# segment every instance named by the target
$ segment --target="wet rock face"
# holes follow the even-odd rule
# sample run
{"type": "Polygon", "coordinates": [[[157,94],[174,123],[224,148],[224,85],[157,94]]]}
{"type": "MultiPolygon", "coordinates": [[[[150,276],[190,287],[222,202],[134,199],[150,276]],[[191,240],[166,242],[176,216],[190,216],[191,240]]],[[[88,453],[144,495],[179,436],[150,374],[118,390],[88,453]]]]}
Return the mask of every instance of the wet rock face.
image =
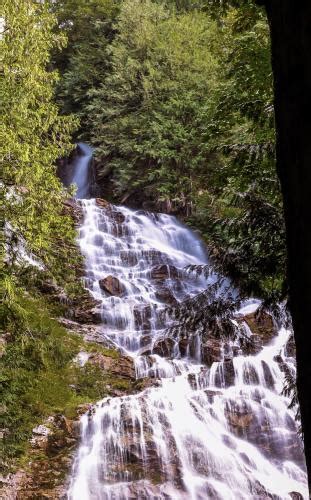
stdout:
{"type": "MultiPolygon", "coordinates": [[[[138,481],[143,480],[148,484],[164,484],[169,478],[173,480],[178,487],[182,487],[181,469],[175,441],[169,432],[169,425],[164,414],[163,414],[161,423],[167,431],[167,445],[170,452],[170,461],[164,469],[160,451],[154,439],[152,428],[151,419],[145,406],[143,396],[140,397],[140,405],[141,411],[139,419],[134,418],[128,405],[130,400],[124,399],[118,409],[121,426],[119,436],[119,446],[115,446],[115,442],[109,441],[106,444],[106,455],[108,462],[99,469],[99,479],[102,484],[113,483],[117,482],[122,483],[126,482],[126,494],[118,498],[126,498],[157,498],[152,496],[153,490],[149,490],[149,495],[141,497],[138,481]],[[144,446],[141,445],[141,436],[143,432],[144,438],[144,446]],[[129,487],[135,496],[128,497],[129,491],[129,487]]],[[[111,429],[111,417],[107,412],[101,423],[104,433],[106,429],[111,429]]],[[[115,485],[117,491],[119,485],[115,485]]]]}
{"type": "MultiPolygon", "coordinates": [[[[228,446],[228,457],[236,455],[231,463],[233,470],[236,463],[242,471],[244,464],[250,472],[254,461],[258,472],[256,457],[240,452],[236,436],[253,444],[272,461],[288,459],[299,460],[297,442],[294,438],[295,424],[281,425],[279,434],[271,420],[272,406],[261,408],[270,401],[266,391],[266,402],[260,385],[273,391],[273,378],[268,363],[257,363],[255,368],[251,365],[243,378],[240,361],[233,358],[240,354],[256,354],[275,335],[272,318],[253,315],[242,316],[239,321],[248,325],[253,332],[246,346],[216,337],[207,330],[200,347],[193,330],[172,338],[166,336],[167,317],[164,304],[175,306],[176,301],[194,293],[196,284],[183,275],[183,267],[178,259],[174,260],[156,250],[143,250],[151,232],[149,224],[145,226],[149,233],[139,234],[144,222],[136,215],[131,226],[131,216],[127,211],[121,212],[103,200],[96,200],[105,212],[105,217],[98,217],[100,210],[95,207],[96,224],[102,232],[97,240],[96,257],[106,251],[105,237],[116,236],[115,248],[107,244],[108,263],[104,254],[95,265],[103,265],[101,286],[107,307],[103,306],[104,332],[112,340],[127,348],[130,344],[122,341],[134,338],[132,349],[151,356],[139,361],[136,372],[147,378],[135,380],[135,369],[132,359],[121,355],[112,358],[101,352],[91,354],[86,362],[101,369],[104,377],[109,374],[109,397],[95,406],[85,417],[83,421],[87,428],[84,443],[91,450],[94,433],[99,433],[93,443],[101,439],[101,449],[91,474],[85,474],[91,496],[106,496],[106,488],[111,489],[109,498],[164,498],[166,483],[171,489],[166,498],[173,498],[172,488],[186,498],[189,492],[183,481],[181,462],[187,454],[191,468],[207,480],[197,492],[198,498],[221,498],[217,488],[208,484],[209,478],[226,484],[228,468],[219,466],[213,471],[213,440],[208,438],[208,430],[217,431],[218,426],[224,426],[218,439],[228,446]],[[177,351],[181,357],[199,357],[200,352],[205,366],[196,366],[192,373],[190,358],[171,362],[167,374],[175,373],[169,392],[161,392],[169,381],[158,381],[167,364],[152,353],[171,359],[177,351]],[[177,416],[185,414],[193,427],[184,431],[174,427],[172,410],[177,416]],[[202,441],[195,428],[211,417],[202,441]],[[179,374],[185,377],[181,365],[185,367],[186,397],[184,401],[178,397],[184,394],[179,374]],[[107,299],[107,295],[114,297],[123,297],[122,281],[129,293],[123,299],[107,299]],[[119,308],[128,311],[125,321],[119,308]],[[287,438],[283,440],[283,429],[289,430],[287,438]],[[119,389],[113,382],[122,378],[119,389]],[[195,392],[191,397],[188,392],[192,388],[195,392]],[[235,390],[234,385],[237,378],[239,382],[235,390]],[[140,294],[140,285],[144,287],[140,294]],[[137,266],[135,270],[128,268],[137,266]]],[[[248,474],[250,497],[275,500],[279,498],[267,491],[248,474]]],[[[56,454],[65,441],[61,438],[53,442],[52,448],[56,454]]],[[[98,266],[88,277],[90,284],[97,276],[98,266]]],[[[159,216],[144,215],[151,220],[161,220],[159,216]]]]}
{"type": "Polygon", "coordinates": [[[152,349],[152,353],[160,355],[160,356],[169,358],[173,357],[175,347],[178,353],[179,350],[179,354],[183,357],[189,356],[195,359],[197,358],[197,343],[195,337],[186,337],[178,338],[174,339],[170,337],[165,337],[157,340],[154,344],[152,349]]]}
{"type": "Polygon", "coordinates": [[[227,387],[234,385],[235,381],[235,372],[233,362],[232,360],[227,360],[222,363],[222,367],[223,375],[224,386],[227,387]]]}
{"type": "Polygon", "coordinates": [[[73,304],[72,308],[72,312],[71,316],[73,320],[83,324],[101,323],[102,319],[100,307],[101,303],[89,295],[85,295],[87,296],[82,297],[73,304]]]}
{"type": "Polygon", "coordinates": [[[295,343],[294,336],[295,335],[291,334],[286,344],[285,349],[285,353],[284,351],[285,356],[295,358],[296,356],[296,347],[295,343]]]}
{"type": "Polygon", "coordinates": [[[81,224],[81,223],[83,219],[83,211],[81,206],[77,200],[73,198],[69,198],[63,202],[63,209],[62,213],[72,218],[76,224],[77,225],[81,224]]]}
{"type": "Polygon", "coordinates": [[[29,451],[29,461],[26,469],[19,471],[8,479],[7,486],[4,490],[4,494],[3,498],[10,500],[23,500],[46,499],[57,500],[66,498],[67,485],[65,480],[72,465],[74,450],[80,435],[80,424],[78,418],[73,420],[67,419],[64,415],[58,414],[48,418],[46,422],[33,429],[33,437],[30,442],[31,447],[29,451]],[[39,453],[40,460],[37,459],[39,453]]]}
{"type": "Polygon", "coordinates": [[[253,335],[257,335],[261,340],[263,345],[271,341],[273,337],[277,334],[277,330],[273,322],[271,315],[263,311],[258,314],[257,312],[253,313],[243,316],[243,319],[251,330],[253,335]]]}
{"type": "Polygon", "coordinates": [[[302,495],[300,493],[296,492],[290,492],[289,494],[292,500],[304,500],[302,495]]]}
{"type": "Polygon", "coordinates": [[[122,264],[126,267],[132,267],[137,265],[138,263],[138,259],[136,253],[129,251],[122,250],[124,251],[120,251],[120,258],[122,262],[122,264]]]}
{"type": "Polygon", "coordinates": [[[156,290],[155,294],[156,298],[160,301],[164,303],[172,306],[176,306],[178,303],[174,295],[172,290],[165,286],[161,286],[156,290]]]}
{"type": "Polygon", "coordinates": [[[207,341],[202,345],[201,350],[202,361],[209,366],[211,366],[213,362],[218,362],[222,361],[222,342],[218,339],[212,339],[207,341]]]}
{"type": "Polygon", "coordinates": [[[135,305],[133,309],[133,312],[135,324],[135,328],[136,330],[145,331],[150,331],[151,329],[151,317],[152,313],[151,306],[148,304],[143,304],[139,305],[135,305]]]}
{"type": "Polygon", "coordinates": [[[160,340],[154,345],[153,350],[152,349],[153,354],[157,354],[163,357],[171,357],[175,343],[173,339],[171,338],[167,338],[160,340]]]}
{"type": "Polygon", "coordinates": [[[163,264],[163,265],[156,266],[150,270],[150,276],[152,280],[160,281],[161,282],[167,279],[174,278],[178,278],[179,273],[175,266],[163,264]]]}
{"type": "Polygon", "coordinates": [[[226,388],[231,386],[234,385],[235,381],[235,373],[233,361],[232,359],[221,362],[219,364],[218,362],[214,376],[213,385],[214,383],[215,387],[222,388],[226,388]]]}
{"type": "Polygon", "coordinates": [[[154,250],[142,250],[141,254],[143,259],[150,265],[153,266],[157,266],[162,265],[164,264],[162,263],[167,261],[167,256],[162,253],[158,250],[152,249],[154,250]]]}
{"type": "Polygon", "coordinates": [[[112,234],[119,237],[123,236],[128,235],[128,227],[124,224],[125,220],[124,214],[120,211],[119,211],[112,205],[104,199],[96,198],[96,204],[107,212],[111,221],[112,234]]]}
{"type": "Polygon", "coordinates": [[[120,297],[125,293],[125,288],[123,284],[119,281],[119,279],[113,276],[110,275],[100,280],[99,281],[99,285],[101,289],[110,295],[120,297]]]}
{"type": "MultiPolygon", "coordinates": [[[[245,401],[227,401],[225,408],[225,415],[231,432],[238,437],[244,439],[253,444],[269,459],[277,458],[285,460],[291,460],[299,464],[303,464],[303,454],[297,433],[294,421],[289,422],[287,434],[283,435],[278,432],[278,422],[275,423],[275,428],[269,424],[268,414],[269,410],[264,407],[260,398],[260,394],[258,394],[259,398],[257,405],[252,402],[252,406],[245,401]]],[[[287,418],[291,419],[289,413],[287,418]]]]}
{"type": "Polygon", "coordinates": [[[187,337],[183,337],[179,339],[178,345],[181,356],[186,356],[189,350],[190,344],[190,339],[187,337]]]}
{"type": "Polygon", "coordinates": [[[252,334],[249,340],[248,344],[243,346],[244,348],[244,352],[245,354],[254,355],[258,353],[259,353],[263,346],[263,340],[261,336],[256,334],[252,334]]]}
{"type": "Polygon", "coordinates": [[[118,224],[122,224],[125,222],[125,218],[124,214],[120,211],[113,205],[106,200],[101,198],[96,198],[96,205],[103,209],[108,213],[111,220],[117,223],[118,224]]]}
{"type": "Polygon", "coordinates": [[[107,201],[104,199],[100,198],[96,198],[96,204],[101,208],[110,210],[112,209],[112,205],[107,201]]]}
{"type": "Polygon", "coordinates": [[[246,403],[244,404],[236,404],[233,402],[227,402],[225,410],[225,415],[232,432],[241,438],[250,427],[254,419],[254,415],[251,408],[248,407],[246,403]]]}
{"type": "Polygon", "coordinates": [[[252,490],[253,498],[255,498],[259,500],[281,500],[281,498],[277,495],[272,494],[268,492],[264,486],[258,481],[254,481],[252,485],[252,490]]]}
{"type": "Polygon", "coordinates": [[[261,362],[263,368],[264,376],[265,381],[268,388],[272,390],[274,389],[274,381],[273,376],[270,369],[269,365],[263,360],[261,362]]]}

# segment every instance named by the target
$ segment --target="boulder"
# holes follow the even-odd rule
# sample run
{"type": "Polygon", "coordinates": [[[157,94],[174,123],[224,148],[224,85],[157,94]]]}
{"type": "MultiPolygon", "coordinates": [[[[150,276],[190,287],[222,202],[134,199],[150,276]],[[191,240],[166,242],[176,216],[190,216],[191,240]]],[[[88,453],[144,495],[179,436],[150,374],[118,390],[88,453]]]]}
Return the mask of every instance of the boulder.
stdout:
{"type": "Polygon", "coordinates": [[[99,285],[101,289],[110,295],[115,296],[121,297],[125,292],[125,288],[123,284],[119,281],[119,279],[111,275],[110,275],[100,280],[99,281],[99,285]]]}

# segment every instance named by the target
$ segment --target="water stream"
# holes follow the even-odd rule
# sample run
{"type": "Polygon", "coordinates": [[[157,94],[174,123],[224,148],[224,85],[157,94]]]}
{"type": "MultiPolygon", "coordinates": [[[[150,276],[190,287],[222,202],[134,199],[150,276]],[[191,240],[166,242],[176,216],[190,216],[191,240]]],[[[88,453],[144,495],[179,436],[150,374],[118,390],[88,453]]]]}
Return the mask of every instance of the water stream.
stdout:
{"type": "MultiPolygon", "coordinates": [[[[282,368],[285,363],[294,371],[294,359],[288,356],[285,347],[291,333],[284,328],[256,354],[248,355],[230,346],[235,355],[229,358],[224,351],[222,360],[207,367],[202,357],[202,339],[198,336],[192,346],[182,350],[180,339],[173,339],[165,358],[156,354],[169,320],[163,312],[166,306],[198,293],[206,287],[206,280],[185,272],[186,265],[208,263],[208,258],[198,237],[173,217],[107,205],[100,205],[93,199],[81,199],[85,219],[80,227],[79,244],[85,259],[85,285],[101,304],[102,318],[102,334],[134,359],[137,378],[150,378],[150,386],[137,394],[105,399],[97,403],[92,414],[85,414],[81,420],[82,437],[73,468],[68,495],[69,500],[178,499],[184,500],[308,499],[304,459],[293,411],[288,409],[289,400],[282,395],[284,375],[282,368]]],[[[78,179],[86,179],[90,154],[87,150],[77,169],[78,198],[85,196],[85,184],[80,188],[78,179]]],[[[247,301],[239,316],[254,311],[258,306],[258,301],[247,301]]]]}
{"type": "Polygon", "coordinates": [[[93,150],[91,147],[84,143],[78,143],[80,154],[76,159],[73,166],[74,167],[71,182],[73,184],[77,187],[76,197],[80,199],[89,197],[89,183],[90,179],[89,172],[89,166],[92,158],[93,150]]]}

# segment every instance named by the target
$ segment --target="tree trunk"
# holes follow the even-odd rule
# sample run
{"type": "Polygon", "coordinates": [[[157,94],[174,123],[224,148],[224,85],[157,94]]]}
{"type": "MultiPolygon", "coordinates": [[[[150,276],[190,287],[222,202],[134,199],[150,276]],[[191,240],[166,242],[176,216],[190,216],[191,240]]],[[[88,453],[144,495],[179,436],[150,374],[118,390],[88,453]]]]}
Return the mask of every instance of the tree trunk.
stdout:
{"type": "Polygon", "coordinates": [[[311,479],[311,324],[309,315],[311,311],[311,0],[303,0],[299,2],[292,0],[265,0],[270,25],[272,45],[272,61],[274,77],[277,144],[277,170],[281,183],[283,195],[287,235],[289,296],[297,349],[297,385],[300,404],[310,491],[311,479]]]}

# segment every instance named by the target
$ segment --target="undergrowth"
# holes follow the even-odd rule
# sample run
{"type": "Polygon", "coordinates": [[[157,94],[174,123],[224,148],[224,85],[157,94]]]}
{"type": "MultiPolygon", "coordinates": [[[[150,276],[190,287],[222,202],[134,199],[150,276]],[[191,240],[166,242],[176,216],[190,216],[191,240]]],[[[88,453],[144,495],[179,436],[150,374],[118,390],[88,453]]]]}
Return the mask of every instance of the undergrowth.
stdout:
{"type": "Polygon", "coordinates": [[[119,353],[111,349],[106,349],[94,343],[87,343],[78,335],[69,333],[53,318],[54,312],[41,297],[34,298],[19,291],[15,297],[14,306],[6,316],[8,318],[2,336],[4,346],[0,360],[1,372],[1,391],[0,424],[2,435],[2,465],[5,471],[17,459],[21,459],[27,448],[32,429],[50,415],[61,413],[70,418],[75,417],[77,408],[80,404],[92,402],[102,398],[108,394],[109,387],[118,388],[127,381],[113,377],[96,366],[89,364],[82,367],[73,361],[78,352],[82,349],[89,352],[98,352],[111,357],[118,357],[119,353]]]}

